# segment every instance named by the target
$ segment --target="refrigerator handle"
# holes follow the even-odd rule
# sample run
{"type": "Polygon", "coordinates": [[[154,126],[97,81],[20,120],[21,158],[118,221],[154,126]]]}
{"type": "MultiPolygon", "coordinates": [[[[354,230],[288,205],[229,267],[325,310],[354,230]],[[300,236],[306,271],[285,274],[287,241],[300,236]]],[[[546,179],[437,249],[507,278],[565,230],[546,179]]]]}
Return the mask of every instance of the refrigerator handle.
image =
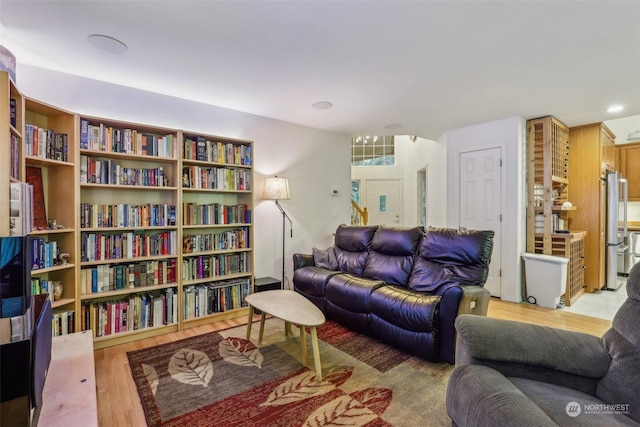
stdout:
{"type": "Polygon", "coordinates": [[[628,219],[627,215],[628,207],[628,180],[623,178],[624,179],[620,179],[621,184],[622,182],[623,192],[623,219],[624,217],[623,225],[624,229],[623,230],[623,236],[627,237],[628,233],[628,219]]]}

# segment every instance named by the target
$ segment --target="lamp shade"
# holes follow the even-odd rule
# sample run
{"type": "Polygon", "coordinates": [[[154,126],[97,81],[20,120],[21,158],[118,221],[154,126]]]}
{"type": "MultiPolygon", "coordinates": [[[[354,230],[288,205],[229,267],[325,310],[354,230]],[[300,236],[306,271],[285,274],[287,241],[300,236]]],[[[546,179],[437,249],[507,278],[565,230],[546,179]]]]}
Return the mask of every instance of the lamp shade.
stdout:
{"type": "Polygon", "coordinates": [[[287,178],[279,177],[270,177],[265,179],[263,194],[263,199],[274,200],[285,200],[290,199],[289,187],[287,178]]]}

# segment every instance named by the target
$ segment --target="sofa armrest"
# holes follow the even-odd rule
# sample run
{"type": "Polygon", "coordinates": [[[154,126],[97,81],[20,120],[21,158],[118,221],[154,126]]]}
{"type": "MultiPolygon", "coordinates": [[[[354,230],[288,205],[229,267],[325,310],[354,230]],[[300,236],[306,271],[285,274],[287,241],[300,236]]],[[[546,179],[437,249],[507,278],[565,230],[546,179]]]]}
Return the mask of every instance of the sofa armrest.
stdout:
{"type": "Polygon", "coordinates": [[[476,365],[464,365],[455,367],[449,378],[446,394],[446,410],[452,421],[452,425],[482,427],[507,426],[524,426],[549,427],[558,425],[537,405],[523,393],[506,377],[492,368],[476,365]]]}
{"type": "Polygon", "coordinates": [[[294,254],[293,255],[293,263],[294,271],[298,269],[299,268],[306,266],[314,266],[315,264],[314,260],[313,255],[309,254],[304,254],[296,253],[294,254]]]}
{"type": "Polygon", "coordinates": [[[529,367],[542,368],[556,372],[558,371],[589,378],[600,378],[605,375],[611,362],[611,358],[598,337],[592,335],[519,322],[462,314],[455,321],[457,333],[456,364],[482,364],[486,361],[497,362],[489,364],[494,368],[501,364],[508,365],[513,369],[514,363],[521,367],[523,372],[529,367]]]}
{"type": "Polygon", "coordinates": [[[489,291],[483,287],[475,285],[459,285],[459,287],[462,291],[462,295],[458,307],[457,315],[466,314],[473,314],[482,316],[486,316],[491,295],[489,291]]]}
{"type": "Polygon", "coordinates": [[[490,295],[489,291],[480,286],[473,285],[450,284],[440,288],[437,293],[441,298],[438,309],[438,327],[440,332],[439,336],[440,360],[453,364],[455,353],[456,332],[454,322],[458,315],[462,313],[466,313],[482,315],[486,315],[490,295]]]}

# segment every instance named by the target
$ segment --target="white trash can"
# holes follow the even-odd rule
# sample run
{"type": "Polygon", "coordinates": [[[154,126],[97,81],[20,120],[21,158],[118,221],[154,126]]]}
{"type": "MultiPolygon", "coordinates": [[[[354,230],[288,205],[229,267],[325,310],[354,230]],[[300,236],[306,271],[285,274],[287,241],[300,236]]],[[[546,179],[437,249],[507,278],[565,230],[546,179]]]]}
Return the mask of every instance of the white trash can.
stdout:
{"type": "Polygon", "coordinates": [[[522,256],[524,260],[525,268],[525,276],[527,295],[527,299],[535,298],[535,302],[542,307],[557,308],[560,302],[560,297],[564,294],[566,289],[568,258],[534,253],[523,253],[522,256]]]}

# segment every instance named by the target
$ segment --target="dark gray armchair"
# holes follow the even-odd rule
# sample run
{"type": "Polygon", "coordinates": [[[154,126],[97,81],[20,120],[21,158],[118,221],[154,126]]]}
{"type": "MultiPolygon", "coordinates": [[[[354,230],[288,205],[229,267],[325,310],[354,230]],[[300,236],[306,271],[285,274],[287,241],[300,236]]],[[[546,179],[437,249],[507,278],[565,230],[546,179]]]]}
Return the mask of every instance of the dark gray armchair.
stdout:
{"type": "Polygon", "coordinates": [[[454,426],[537,426],[640,426],[640,264],[636,264],[629,275],[626,286],[628,297],[614,317],[611,328],[600,338],[586,334],[555,329],[547,327],[470,315],[460,315],[456,321],[457,337],[456,366],[450,377],[446,397],[446,408],[454,426]]]}

